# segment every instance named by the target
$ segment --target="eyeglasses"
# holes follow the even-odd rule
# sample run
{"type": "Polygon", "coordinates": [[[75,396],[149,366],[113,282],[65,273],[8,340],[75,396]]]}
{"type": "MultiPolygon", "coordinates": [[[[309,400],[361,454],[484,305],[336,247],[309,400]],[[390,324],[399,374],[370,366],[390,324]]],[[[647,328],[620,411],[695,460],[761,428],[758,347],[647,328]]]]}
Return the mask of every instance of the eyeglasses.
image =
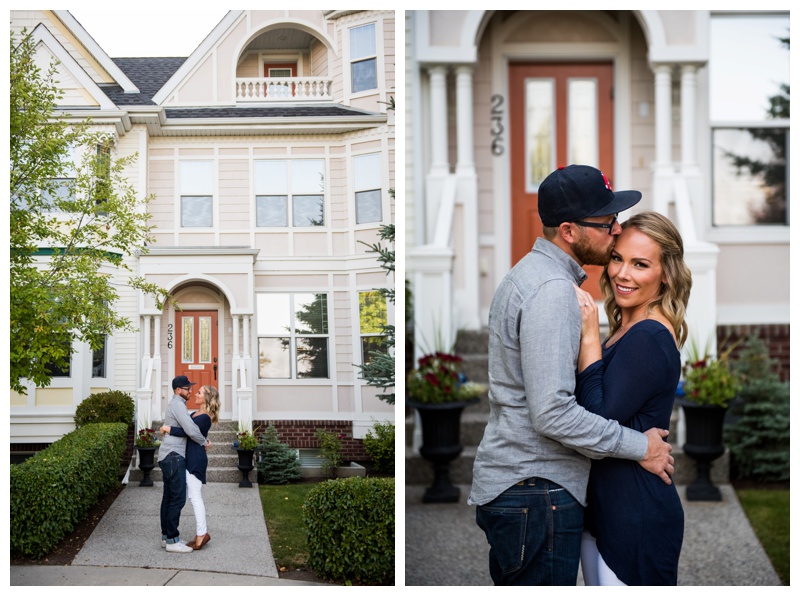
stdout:
{"type": "Polygon", "coordinates": [[[580,220],[576,220],[572,222],[582,227],[588,227],[608,229],[608,234],[611,235],[613,229],[617,222],[617,214],[615,214],[614,217],[610,223],[603,223],[591,222],[580,220]]]}

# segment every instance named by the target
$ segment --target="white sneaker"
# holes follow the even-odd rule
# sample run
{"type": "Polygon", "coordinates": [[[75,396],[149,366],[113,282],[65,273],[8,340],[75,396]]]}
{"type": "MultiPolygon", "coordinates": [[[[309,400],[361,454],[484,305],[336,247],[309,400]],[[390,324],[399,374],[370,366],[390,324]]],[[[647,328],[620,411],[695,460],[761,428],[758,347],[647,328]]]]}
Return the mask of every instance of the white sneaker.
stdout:
{"type": "Polygon", "coordinates": [[[180,542],[166,544],[166,552],[188,553],[193,552],[193,549],[184,542],[180,540],[180,542]]]}

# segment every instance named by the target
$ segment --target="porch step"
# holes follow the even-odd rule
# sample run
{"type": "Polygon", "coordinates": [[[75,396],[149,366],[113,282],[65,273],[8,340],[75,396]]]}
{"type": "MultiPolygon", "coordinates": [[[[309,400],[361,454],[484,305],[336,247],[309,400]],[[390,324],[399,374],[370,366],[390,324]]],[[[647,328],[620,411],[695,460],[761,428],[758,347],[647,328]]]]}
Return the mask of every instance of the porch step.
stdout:
{"type": "MultiPolygon", "coordinates": [[[[232,443],[236,440],[237,426],[231,421],[222,420],[212,426],[208,437],[211,442],[211,446],[207,453],[208,455],[207,482],[238,482],[242,479],[242,475],[238,468],[238,454],[232,443]]],[[[135,452],[129,478],[129,482],[140,482],[144,475],[137,465],[138,460],[135,452]]],[[[155,481],[162,481],[162,473],[157,464],[158,451],[156,454],[156,466],[150,473],[150,478],[155,481]]],[[[255,482],[256,478],[256,472],[255,467],[249,474],[250,481],[255,482]]],[[[162,422],[158,421],[154,423],[154,428],[160,428],[162,422]]]]}

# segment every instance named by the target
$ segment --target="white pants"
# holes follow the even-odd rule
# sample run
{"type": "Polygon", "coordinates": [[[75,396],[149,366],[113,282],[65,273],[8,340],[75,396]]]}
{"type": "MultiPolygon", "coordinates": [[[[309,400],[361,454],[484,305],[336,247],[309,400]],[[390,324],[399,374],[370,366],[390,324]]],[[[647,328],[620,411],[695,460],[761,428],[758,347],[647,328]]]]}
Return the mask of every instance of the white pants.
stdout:
{"type": "Polygon", "coordinates": [[[196,522],[196,536],[204,536],[207,532],[206,519],[206,515],[204,503],[202,496],[202,482],[194,475],[187,471],[186,473],[187,497],[190,501],[192,505],[196,522]]]}
{"type": "Polygon", "coordinates": [[[624,586],[626,585],[618,579],[616,575],[607,565],[604,561],[597,548],[595,538],[588,532],[584,531],[582,536],[581,553],[581,566],[583,574],[584,582],[586,586],[624,586]]]}

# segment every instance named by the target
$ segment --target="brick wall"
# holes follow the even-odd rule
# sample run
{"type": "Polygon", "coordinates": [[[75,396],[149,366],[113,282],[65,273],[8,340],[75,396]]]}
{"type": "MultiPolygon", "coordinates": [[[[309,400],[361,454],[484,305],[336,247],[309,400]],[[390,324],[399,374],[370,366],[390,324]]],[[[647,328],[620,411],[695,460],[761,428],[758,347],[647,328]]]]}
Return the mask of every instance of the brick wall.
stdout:
{"type": "Polygon", "coordinates": [[[733,352],[732,357],[736,359],[736,354],[749,337],[756,336],[762,339],[767,346],[771,358],[777,360],[774,369],[779,375],[782,381],[788,381],[790,376],[790,324],[782,325],[725,325],[717,327],[717,338],[718,346],[722,348],[742,337],[742,343],[733,352]]]}
{"type": "Polygon", "coordinates": [[[262,431],[271,425],[276,428],[280,441],[294,448],[315,449],[320,448],[315,434],[318,428],[330,432],[342,435],[342,454],[343,460],[348,461],[364,462],[369,460],[361,440],[352,438],[352,423],[347,421],[313,420],[257,420],[252,425],[262,431]]]}

